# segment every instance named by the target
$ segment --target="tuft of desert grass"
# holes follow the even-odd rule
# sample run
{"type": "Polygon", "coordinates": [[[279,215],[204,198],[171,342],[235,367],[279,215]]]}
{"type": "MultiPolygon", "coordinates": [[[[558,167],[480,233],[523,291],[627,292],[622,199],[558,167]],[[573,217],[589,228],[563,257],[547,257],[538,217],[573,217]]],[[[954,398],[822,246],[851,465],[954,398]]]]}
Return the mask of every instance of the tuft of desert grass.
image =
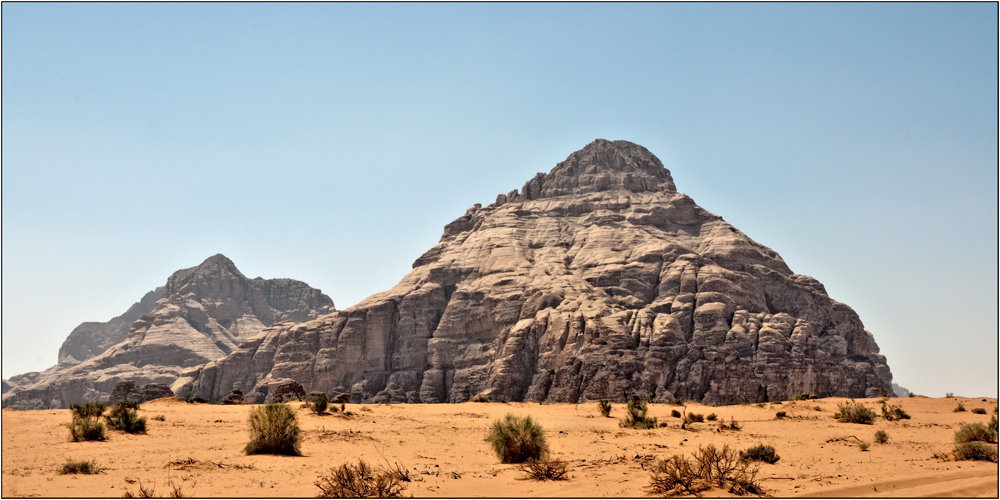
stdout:
{"type": "Polygon", "coordinates": [[[79,461],[67,460],[62,467],[59,474],[98,474],[102,469],[98,467],[95,461],[79,461]]]}
{"type": "Polygon", "coordinates": [[[747,449],[747,450],[740,452],[740,458],[746,461],[758,461],[770,464],[773,464],[780,460],[780,456],[776,454],[775,448],[769,445],[758,444],[758,445],[747,449]]]}
{"type": "Polygon", "coordinates": [[[601,398],[598,402],[598,409],[600,413],[604,417],[610,417],[610,413],[612,409],[612,406],[609,400],[601,398]]]}
{"type": "Polygon", "coordinates": [[[875,432],[874,437],[875,442],[879,444],[884,444],[888,443],[889,437],[887,433],[883,430],[879,430],[875,432]]]}
{"type": "Polygon", "coordinates": [[[520,417],[508,413],[504,418],[494,421],[486,439],[502,463],[522,463],[532,459],[538,460],[547,454],[548,448],[543,429],[530,416],[520,417]]]}
{"type": "Polygon", "coordinates": [[[627,413],[625,418],[619,420],[619,426],[623,428],[644,429],[651,429],[657,427],[657,419],[648,417],[647,415],[648,407],[645,396],[633,395],[629,399],[626,409],[627,413]]]}
{"type": "Polygon", "coordinates": [[[386,468],[374,468],[360,458],[357,464],[345,463],[337,467],[332,468],[328,473],[320,478],[315,484],[322,492],[317,497],[324,498],[400,498],[406,486],[398,473],[386,468]]]}
{"type": "Polygon", "coordinates": [[[872,424],[877,416],[874,411],[870,410],[861,403],[856,403],[852,399],[850,403],[842,403],[838,404],[838,410],[834,416],[839,422],[845,423],[872,424]]]}
{"type": "Polygon", "coordinates": [[[301,433],[294,410],[286,404],[273,402],[251,409],[248,419],[248,430],[250,437],[250,441],[243,450],[247,454],[270,454],[300,456],[301,454],[299,447],[301,439],[301,433]]]}

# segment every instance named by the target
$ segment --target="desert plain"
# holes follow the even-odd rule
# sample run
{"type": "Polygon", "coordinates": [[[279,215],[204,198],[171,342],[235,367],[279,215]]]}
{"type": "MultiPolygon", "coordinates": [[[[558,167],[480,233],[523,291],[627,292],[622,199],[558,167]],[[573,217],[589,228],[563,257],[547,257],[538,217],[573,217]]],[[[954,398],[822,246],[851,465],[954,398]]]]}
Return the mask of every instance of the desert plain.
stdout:
{"type": "MultiPolygon", "coordinates": [[[[758,444],[773,445],[781,459],[774,464],[759,464],[761,485],[771,497],[998,497],[998,464],[944,459],[953,450],[953,433],[965,423],[988,422],[997,405],[997,398],[891,398],[913,418],[892,422],[879,418],[871,425],[840,423],[833,417],[842,398],[714,407],[691,403],[684,406],[649,404],[649,415],[668,425],[650,430],[620,429],[618,418],[624,416],[625,404],[614,404],[609,418],[601,417],[596,403],[566,404],[506,403],[418,404],[346,404],[351,416],[338,412],[318,416],[298,403],[293,403],[302,433],[302,456],[246,455],[248,405],[191,404],[172,397],[143,403],[138,413],[148,419],[148,434],[131,435],[110,430],[104,442],[71,442],[66,424],[71,420],[70,410],[2,411],[2,497],[119,497],[152,486],[157,496],[168,497],[176,485],[185,497],[315,497],[320,491],[314,483],[334,466],[363,459],[373,464],[401,463],[411,472],[404,494],[416,497],[647,497],[651,465],[675,454],[689,455],[707,443],[743,450],[758,444]],[[552,455],[569,463],[568,479],[557,481],[529,480],[515,465],[501,464],[484,439],[492,422],[508,413],[531,416],[543,427],[552,455]],[[719,431],[717,422],[695,423],[682,430],[681,420],[670,416],[674,409],[706,415],[714,413],[720,422],[735,419],[743,429],[719,431]],[[64,462],[92,460],[103,470],[98,474],[60,474],[64,462]],[[876,444],[872,436],[880,429],[890,435],[887,444],[876,444]],[[968,410],[984,408],[987,415],[952,411],[961,403],[968,410]],[[871,443],[867,451],[860,450],[859,441],[871,443]]],[[[733,496],[723,489],[711,489],[702,496],[733,496]]],[[[881,406],[877,399],[858,400],[877,412],[881,406]]]]}

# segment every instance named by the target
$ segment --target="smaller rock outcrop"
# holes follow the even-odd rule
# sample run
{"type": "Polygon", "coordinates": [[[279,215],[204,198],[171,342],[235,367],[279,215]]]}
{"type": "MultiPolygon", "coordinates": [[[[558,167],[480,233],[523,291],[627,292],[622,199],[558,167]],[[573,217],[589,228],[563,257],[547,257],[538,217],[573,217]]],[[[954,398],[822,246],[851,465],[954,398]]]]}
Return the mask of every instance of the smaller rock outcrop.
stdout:
{"type": "Polygon", "coordinates": [[[224,405],[229,405],[246,404],[242,391],[238,389],[233,389],[230,393],[218,403],[224,405]]]}
{"type": "Polygon", "coordinates": [[[293,380],[281,384],[276,387],[270,402],[274,402],[278,403],[292,401],[300,401],[306,399],[306,393],[302,385],[293,380]]]}
{"type": "Polygon", "coordinates": [[[153,383],[137,387],[134,381],[122,381],[117,384],[112,391],[108,401],[108,405],[114,405],[121,401],[132,401],[141,403],[165,397],[176,397],[168,385],[153,383]]]}

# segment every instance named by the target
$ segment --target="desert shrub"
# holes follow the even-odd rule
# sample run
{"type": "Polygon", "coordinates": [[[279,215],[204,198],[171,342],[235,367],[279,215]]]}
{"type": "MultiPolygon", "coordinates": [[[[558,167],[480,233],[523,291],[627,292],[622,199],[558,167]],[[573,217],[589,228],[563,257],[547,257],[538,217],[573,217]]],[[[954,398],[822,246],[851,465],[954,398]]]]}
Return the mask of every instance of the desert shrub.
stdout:
{"type": "Polygon", "coordinates": [[[881,408],[882,416],[885,420],[890,421],[906,419],[911,419],[910,415],[905,412],[899,405],[890,405],[884,400],[881,408]]]}
{"type": "Polygon", "coordinates": [[[657,419],[647,417],[648,406],[645,397],[634,395],[630,397],[627,406],[627,413],[625,419],[620,419],[619,426],[623,428],[644,429],[649,429],[657,427],[657,419]]]}
{"type": "Polygon", "coordinates": [[[679,418],[682,416],[679,410],[673,409],[675,410],[671,410],[671,417],[675,418],[679,418]]]}
{"type": "Polygon", "coordinates": [[[682,398],[672,397],[668,399],[667,404],[677,406],[681,406],[684,404],[684,400],[682,398]]]}
{"type": "Polygon", "coordinates": [[[566,475],[568,471],[568,463],[558,459],[542,458],[540,459],[530,459],[518,465],[518,469],[526,474],[528,478],[542,481],[547,480],[564,480],[568,479],[566,475]]]}
{"type": "Polygon", "coordinates": [[[548,449],[543,429],[528,416],[518,417],[508,413],[504,418],[493,422],[491,429],[486,438],[502,463],[523,463],[530,459],[540,459],[547,453],[548,449]]]}
{"type": "Polygon", "coordinates": [[[188,402],[191,403],[198,403],[205,404],[209,403],[209,401],[202,397],[199,396],[191,398],[188,402]]]}
{"type": "Polygon", "coordinates": [[[958,402],[956,407],[953,410],[953,412],[965,412],[966,410],[963,403],[962,402],[958,402]]]}
{"type": "Polygon", "coordinates": [[[968,460],[998,462],[998,453],[996,448],[980,442],[970,442],[956,445],[954,452],[955,460],[968,460]]]}
{"type": "Polygon", "coordinates": [[[271,454],[301,456],[299,448],[301,438],[300,431],[294,410],[286,404],[273,402],[251,409],[248,419],[250,441],[244,449],[246,454],[271,454]]]}
{"type": "Polygon", "coordinates": [[[994,434],[995,435],[997,434],[998,430],[998,420],[996,415],[994,415],[991,419],[988,425],[988,430],[994,434]]]}
{"type": "Polygon", "coordinates": [[[870,446],[870,443],[863,441],[859,441],[858,444],[858,448],[862,451],[868,451],[870,446]]]}
{"type": "Polygon", "coordinates": [[[490,402],[489,397],[481,393],[478,393],[469,399],[469,402],[475,402],[488,403],[490,402]]]}
{"type": "Polygon", "coordinates": [[[310,407],[313,412],[317,414],[322,414],[326,413],[328,406],[328,399],[326,395],[322,393],[318,395],[315,403],[312,403],[310,407]]]}
{"type": "Polygon", "coordinates": [[[766,404],[767,403],[760,402],[762,403],[758,403],[755,405],[759,408],[764,408],[766,404]]]}
{"type": "Polygon", "coordinates": [[[380,498],[400,498],[405,487],[397,472],[384,468],[373,468],[360,458],[357,465],[346,463],[331,469],[327,475],[321,477],[315,484],[322,491],[317,497],[326,498],[363,498],[367,497],[380,498]]]}
{"type": "Polygon", "coordinates": [[[720,430],[729,430],[738,431],[742,429],[742,427],[732,416],[729,424],[723,423],[725,422],[720,422],[719,427],[720,430]]]}
{"type": "Polygon", "coordinates": [[[717,420],[717,416],[715,413],[711,413],[705,418],[709,421],[715,421],[717,420]]]}
{"type": "Polygon", "coordinates": [[[102,403],[94,401],[95,402],[88,402],[83,405],[72,405],[70,408],[72,416],[71,423],[67,425],[70,430],[71,436],[71,440],[75,442],[84,441],[102,441],[106,439],[104,426],[99,420],[107,406],[102,403]]]}
{"type": "Polygon", "coordinates": [[[954,441],[958,444],[977,441],[991,443],[997,443],[997,432],[995,428],[991,429],[985,425],[978,423],[963,425],[955,434],[954,441]]]}
{"type": "Polygon", "coordinates": [[[105,418],[109,429],[123,431],[131,434],[146,433],[146,418],[137,416],[138,403],[126,401],[119,401],[105,418]]]}
{"type": "Polygon", "coordinates": [[[694,495],[710,487],[712,483],[721,488],[729,487],[729,492],[740,495],[750,493],[759,495],[764,494],[756,478],[757,468],[738,458],[737,454],[726,445],[720,450],[711,445],[700,448],[693,456],[693,460],[689,460],[680,455],[675,455],[667,460],[661,461],[651,470],[651,481],[647,491],[654,494],[671,495],[686,493],[694,495]]]}
{"type": "Polygon", "coordinates": [[[819,405],[815,406],[812,408],[816,411],[822,411],[822,409],[819,405]]]}
{"type": "Polygon", "coordinates": [[[949,392],[944,396],[947,398],[953,398],[954,396],[954,394],[950,392],[949,392]]]}
{"type": "Polygon", "coordinates": [[[101,470],[94,461],[78,461],[68,460],[64,464],[60,471],[61,474],[98,474],[101,470]]]}
{"type": "Polygon", "coordinates": [[[838,404],[838,410],[834,416],[839,422],[845,423],[872,424],[877,416],[874,411],[870,410],[861,403],[857,403],[852,400],[851,403],[842,403],[838,404]]]}
{"type": "Polygon", "coordinates": [[[97,418],[101,416],[108,406],[100,401],[91,401],[81,405],[76,404],[69,406],[74,418],[97,418]]]}
{"type": "Polygon", "coordinates": [[[799,394],[801,395],[796,395],[791,398],[790,401],[801,401],[810,399],[808,394],[799,394]]]}
{"type": "Polygon", "coordinates": [[[986,415],[987,411],[983,408],[974,408],[970,411],[974,414],[986,415]]]}
{"type": "Polygon", "coordinates": [[[885,444],[888,442],[889,438],[888,434],[884,430],[880,430],[875,432],[874,437],[875,442],[881,444],[885,444]]]}
{"type": "Polygon", "coordinates": [[[776,418],[781,419],[787,417],[787,412],[783,411],[778,411],[780,412],[776,412],[776,418]]]}
{"type": "Polygon", "coordinates": [[[175,484],[171,481],[169,484],[171,488],[169,495],[172,498],[183,498],[184,496],[181,484],[175,484]]]}
{"type": "Polygon", "coordinates": [[[612,408],[610,401],[606,399],[600,399],[598,402],[598,409],[601,415],[605,417],[609,417],[611,412],[612,408]]]}
{"type": "Polygon", "coordinates": [[[702,414],[692,413],[688,415],[690,416],[690,417],[693,422],[704,422],[704,415],[702,414]]]}
{"type": "Polygon", "coordinates": [[[130,490],[126,490],[122,497],[126,498],[158,498],[155,494],[155,482],[153,486],[144,487],[140,479],[137,493],[134,493],[130,490]]]}
{"type": "Polygon", "coordinates": [[[761,461],[769,464],[773,464],[780,460],[780,456],[778,455],[773,447],[768,445],[758,444],[758,445],[747,449],[747,450],[740,452],[741,459],[748,461],[761,461]]]}

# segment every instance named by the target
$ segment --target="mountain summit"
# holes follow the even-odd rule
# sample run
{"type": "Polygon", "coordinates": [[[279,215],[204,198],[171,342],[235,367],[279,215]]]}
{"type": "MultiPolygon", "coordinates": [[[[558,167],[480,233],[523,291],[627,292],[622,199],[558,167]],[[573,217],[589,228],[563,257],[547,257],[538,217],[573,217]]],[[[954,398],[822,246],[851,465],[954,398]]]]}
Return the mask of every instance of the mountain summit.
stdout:
{"type": "Polygon", "coordinates": [[[718,405],[788,399],[796,395],[863,397],[891,393],[892,374],[874,339],[851,308],[830,298],[818,280],[792,272],[780,256],[677,191],[669,172],[651,152],[633,142],[597,140],[555,166],[484,207],[478,203],[445,227],[440,241],[416,260],[411,271],[393,289],[373,295],[353,307],[298,324],[278,323],[247,340],[227,356],[185,371],[173,386],[180,397],[201,396],[216,401],[238,388],[255,401],[268,400],[277,386],[294,379],[309,391],[350,392],[356,402],[462,402],[477,394],[512,401],[577,402],[605,398],[620,401],[634,393],[652,394],[660,401],[675,397],[718,405]]]}

